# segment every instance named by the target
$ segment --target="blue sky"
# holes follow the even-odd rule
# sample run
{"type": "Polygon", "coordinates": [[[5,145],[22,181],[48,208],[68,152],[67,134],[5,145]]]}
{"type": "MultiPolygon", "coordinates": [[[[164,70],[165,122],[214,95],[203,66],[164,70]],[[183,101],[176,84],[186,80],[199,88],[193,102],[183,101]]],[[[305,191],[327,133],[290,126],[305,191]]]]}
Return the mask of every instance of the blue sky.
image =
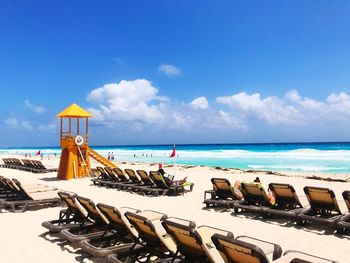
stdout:
{"type": "Polygon", "coordinates": [[[343,1],[165,1],[0,1],[0,78],[1,92],[0,115],[0,147],[11,146],[58,145],[58,122],[54,115],[74,101],[94,113],[91,125],[90,136],[92,144],[129,144],[312,141],[337,141],[349,140],[350,100],[349,96],[350,76],[350,2],[343,1]]]}

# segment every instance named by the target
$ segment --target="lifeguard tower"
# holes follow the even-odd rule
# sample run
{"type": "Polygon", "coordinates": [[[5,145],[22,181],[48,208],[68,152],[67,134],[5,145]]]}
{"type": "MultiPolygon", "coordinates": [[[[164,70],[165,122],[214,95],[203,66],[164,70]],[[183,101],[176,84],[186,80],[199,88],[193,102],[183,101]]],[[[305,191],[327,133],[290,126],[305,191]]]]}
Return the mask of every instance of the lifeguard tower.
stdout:
{"type": "Polygon", "coordinates": [[[60,144],[62,149],[57,178],[62,180],[66,180],[85,177],[90,175],[90,161],[89,157],[91,157],[103,165],[113,168],[117,166],[87,146],[88,144],[88,122],[90,117],[93,117],[90,113],[74,103],[58,114],[57,117],[60,118],[60,144]]]}

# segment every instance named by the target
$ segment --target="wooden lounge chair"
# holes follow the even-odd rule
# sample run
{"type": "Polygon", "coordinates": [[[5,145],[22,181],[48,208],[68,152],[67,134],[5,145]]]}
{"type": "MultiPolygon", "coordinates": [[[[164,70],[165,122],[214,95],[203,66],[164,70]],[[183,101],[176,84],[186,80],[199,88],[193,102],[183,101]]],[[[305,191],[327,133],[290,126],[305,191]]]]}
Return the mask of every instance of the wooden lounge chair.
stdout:
{"type": "Polygon", "coordinates": [[[237,202],[233,205],[234,207],[234,211],[237,212],[242,211],[246,211],[260,213],[264,215],[264,208],[272,207],[273,205],[269,200],[265,191],[261,186],[255,183],[241,183],[241,187],[242,189],[241,191],[244,197],[244,200],[237,202]]]}
{"type": "Polygon", "coordinates": [[[274,183],[270,183],[269,186],[270,191],[272,192],[275,198],[275,202],[273,206],[264,208],[264,213],[268,215],[277,216],[287,217],[293,219],[297,218],[297,216],[303,208],[297,195],[294,187],[288,184],[274,183]]]}
{"type": "Polygon", "coordinates": [[[350,230],[350,191],[344,191],[342,194],[344,200],[349,212],[341,217],[337,223],[337,231],[340,233],[345,233],[350,230]]]}
{"type": "Polygon", "coordinates": [[[127,253],[119,253],[108,256],[108,262],[133,262],[137,261],[153,262],[156,260],[172,258],[177,247],[170,237],[165,235],[165,230],[161,226],[161,221],[165,220],[168,217],[164,214],[149,210],[147,210],[140,213],[125,212],[125,216],[134,227],[138,233],[138,236],[135,240],[134,244],[127,253]]]}
{"type": "Polygon", "coordinates": [[[37,192],[29,192],[22,188],[19,188],[16,186],[13,187],[17,189],[17,194],[22,198],[14,200],[0,200],[0,209],[4,209],[13,212],[24,212],[28,210],[35,210],[44,208],[48,207],[61,206],[62,204],[60,199],[57,195],[58,191],[50,191],[52,190],[37,192]]]}
{"type": "Polygon", "coordinates": [[[139,192],[143,192],[147,190],[147,186],[145,186],[143,182],[138,178],[134,170],[130,169],[125,169],[125,172],[128,176],[131,183],[132,184],[128,187],[133,191],[139,192]]]}
{"type": "Polygon", "coordinates": [[[105,170],[103,167],[98,166],[95,168],[99,171],[100,175],[96,178],[91,179],[94,185],[106,185],[104,184],[114,180],[105,170]]]}
{"type": "Polygon", "coordinates": [[[42,223],[42,226],[49,230],[50,232],[54,233],[58,233],[64,229],[77,227],[85,224],[90,222],[88,218],[86,210],[80,205],[76,199],[77,195],[73,193],[67,192],[57,192],[63,202],[67,207],[59,212],[59,218],[55,220],[46,221],[42,223]]]}
{"type": "Polygon", "coordinates": [[[257,262],[264,263],[268,263],[281,257],[282,251],[281,247],[279,245],[261,240],[245,236],[241,236],[236,238],[236,239],[219,234],[215,234],[212,236],[212,240],[215,246],[226,263],[232,263],[230,262],[241,263],[253,263],[257,262]]]}
{"type": "Polygon", "coordinates": [[[99,203],[97,206],[99,209],[109,221],[109,228],[102,236],[88,239],[80,242],[80,246],[82,250],[91,255],[95,257],[105,257],[109,255],[114,253],[125,252],[133,245],[137,236],[137,232],[131,225],[124,215],[127,211],[135,213],[140,213],[141,211],[131,208],[127,207],[123,207],[119,209],[108,205],[99,203]]]}
{"type": "Polygon", "coordinates": [[[72,243],[80,242],[85,239],[97,237],[101,236],[108,230],[109,226],[109,222],[108,220],[95,204],[93,201],[85,197],[77,196],[76,198],[83,208],[87,211],[87,215],[89,219],[94,224],[85,225],[73,228],[64,229],[60,233],[60,238],[67,240],[72,243]]]}
{"type": "Polygon", "coordinates": [[[292,250],[285,251],[282,257],[282,250],[279,245],[247,236],[240,236],[235,239],[218,234],[214,234],[212,239],[216,247],[219,251],[222,257],[226,263],[265,263],[271,262],[278,263],[335,263],[335,261],[330,260],[298,251],[292,250]]]}
{"type": "Polygon", "coordinates": [[[177,195],[185,192],[184,185],[174,184],[172,184],[165,179],[159,172],[155,171],[150,171],[150,177],[156,185],[159,188],[164,190],[163,195],[169,194],[170,195],[177,195]]]}
{"type": "Polygon", "coordinates": [[[206,207],[214,207],[223,206],[229,208],[231,208],[239,199],[236,195],[234,189],[228,180],[224,178],[212,178],[211,181],[213,186],[213,190],[206,190],[204,193],[204,202],[202,203],[206,204],[206,207]],[[210,196],[210,198],[207,198],[208,193],[210,196]]]}
{"type": "Polygon", "coordinates": [[[140,178],[140,179],[145,187],[146,187],[144,191],[145,194],[158,196],[164,194],[164,190],[163,188],[159,188],[153,181],[146,171],[142,170],[138,170],[136,171],[140,178]]]}
{"type": "Polygon", "coordinates": [[[342,215],[340,210],[334,193],[331,189],[318,187],[311,187],[307,186],[303,188],[310,205],[310,207],[302,209],[298,217],[298,224],[303,225],[308,222],[319,223],[323,225],[336,228],[336,224],[342,215]]]}
{"type": "Polygon", "coordinates": [[[211,236],[216,233],[220,233],[223,235],[233,238],[233,233],[219,229],[206,226],[201,226],[196,229],[196,226],[194,222],[177,218],[168,218],[161,223],[167,232],[171,237],[175,243],[177,247],[175,254],[173,256],[172,261],[175,261],[177,259],[182,261],[180,262],[209,262],[217,262],[217,257],[220,257],[216,252],[211,240],[211,236]]]}
{"type": "Polygon", "coordinates": [[[113,170],[107,167],[102,168],[104,167],[97,166],[96,168],[99,172],[100,174],[98,177],[98,178],[91,179],[94,185],[105,186],[109,187],[118,188],[120,189],[123,185],[123,184],[119,178],[113,170]]]}
{"type": "Polygon", "coordinates": [[[153,182],[148,175],[146,171],[142,170],[137,170],[136,172],[140,177],[141,182],[142,180],[143,185],[148,186],[155,186],[153,182]]]}

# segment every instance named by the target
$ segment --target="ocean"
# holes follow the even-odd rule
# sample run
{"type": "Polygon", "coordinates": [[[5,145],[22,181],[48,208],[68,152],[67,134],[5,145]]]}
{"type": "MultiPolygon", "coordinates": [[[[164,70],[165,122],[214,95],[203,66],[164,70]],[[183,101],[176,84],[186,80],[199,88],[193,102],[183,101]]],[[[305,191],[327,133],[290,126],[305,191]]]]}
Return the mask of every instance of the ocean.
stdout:
{"type": "MultiPolygon", "coordinates": [[[[176,163],[187,165],[196,165],[217,166],[227,168],[235,168],[259,170],[263,170],[297,172],[309,172],[343,174],[350,174],[350,142],[340,142],[338,143],[277,143],[255,144],[220,144],[176,145],[176,163]]],[[[139,145],[137,146],[92,146],[96,151],[105,156],[109,153],[113,153],[116,162],[128,161],[154,163],[173,163],[175,158],[169,158],[174,145],[139,145]]],[[[40,149],[44,155],[60,153],[60,147],[26,147],[22,148],[0,148],[0,154],[12,153],[21,154],[29,153],[33,154],[40,149]]]]}

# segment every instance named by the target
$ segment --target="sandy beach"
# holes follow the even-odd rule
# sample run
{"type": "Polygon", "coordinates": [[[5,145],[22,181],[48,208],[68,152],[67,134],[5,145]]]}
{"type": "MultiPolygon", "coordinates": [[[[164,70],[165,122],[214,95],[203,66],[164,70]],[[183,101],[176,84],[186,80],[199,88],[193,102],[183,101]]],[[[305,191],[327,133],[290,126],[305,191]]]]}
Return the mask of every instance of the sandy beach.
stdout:
{"type": "MultiPolygon", "coordinates": [[[[241,170],[193,166],[179,166],[175,168],[165,166],[166,171],[171,174],[175,174],[179,178],[187,176],[188,180],[195,183],[194,192],[187,193],[183,196],[173,197],[148,197],[117,190],[93,186],[89,178],[60,181],[56,180],[56,173],[37,174],[16,170],[0,168],[0,174],[10,178],[16,178],[24,184],[40,183],[56,187],[63,190],[71,191],[91,199],[96,203],[100,202],[119,207],[127,206],[137,208],[142,210],[149,209],[165,213],[169,216],[174,216],[195,221],[197,225],[208,225],[231,231],[235,236],[246,235],[273,242],[281,245],[283,250],[295,249],[342,262],[348,262],[348,251],[350,243],[350,237],[335,234],[313,227],[300,227],[292,226],[285,220],[267,220],[246,214],[234,215],[227,211],[203,210],[203,194],[205,190],[212,188],[210,178],[215,177],[227,178],[232,182],[239,180],[251,181],[258,175],[266,187],[270,182],[281,183],[288,183],[294,186],[303,205],[308,204],[303,191],[303,186],[319,186],[333,189],[343,213],[347,212],[346,206],[341,197],[342,191],[350,189],[350,182],[332,182],[308,179],[301,177],[279,176],[274,173],[256,172],[245,172],[241,170]]],[[[91,257],[80,250],[76,250],[67,243],[44,233],[47,231],[40,225],[44,221],[57,218],[60,208],[49,208],[36,211],[28,211],[24,213],[10,213],[3,211],[0,215],[0,221],[2,237],[0,243],[1,262],[92,262],[91,257]]],[[[126,163],[117,165],[121,168],[142,169],[148,171],[158,169],[155,165],[126,163]]],[[[59,159],[51,157],[50,161],[46,159],[42,162],[48,167],[57,167],[59,159]]],[[[97,163],[92,163],[93,167],[97,163]]]]}

